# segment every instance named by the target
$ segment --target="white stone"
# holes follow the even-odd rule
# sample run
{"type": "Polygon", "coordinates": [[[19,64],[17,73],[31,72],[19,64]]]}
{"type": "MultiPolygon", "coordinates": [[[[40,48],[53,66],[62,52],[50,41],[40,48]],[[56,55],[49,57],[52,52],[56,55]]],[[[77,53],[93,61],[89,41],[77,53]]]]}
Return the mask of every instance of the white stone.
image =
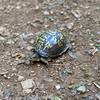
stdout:
{"type": "Polygon", "coordinates": [[[1,36],[0,37],[0,41],[5,41],[5,38],[1,36]]]}
{"type": "Polygon", "coordinates": [[[76,18],[80,18],[81,16],[80,10],[72,10],[71,12],[76,18]]]}
{"type": "Polygon", "coordinates": [[[24,77],[19,75],[18,77],[18,81],[22,81],[24,78],[24,77]]]}
{"type": "Polygon", "coordinates": [[[10,44],[14,44],[14,41],[11,39],[10,39],[5,43],[10,44]]]}
{"type": "Polygon", "coordinates": [[[49,15],[49,12],[47,11],[42,12],[45,14],[43,15],[49,15]]]}
{"type": "Polygon", "coordinates": [[[58,84],[55,86],[58,91],[60,88],[60,84],[58,84]]]}
{"type": "Polygon", "coordinates": [[[81,86],[77,88],[77,92],[78,91],[83,93],[86,92],[86,87],[85,86],[81,86]]]}
{"type": "Polygon", "coordinates": [[[22,88],[24,89],[28,89],[32,88],[35,84],[33,80],[32,79],[28,79],[26,80],[21,82],[22,88]]]}
{"type": "Polygon", "coordinates": [[[38,10],[40,8],[37,4],[35,7],[35,10],[38,10]]]}
{"type": "Polygon", "coordinates": [[[72,28],[74,24],[73,21],[72,23],[68,23],[67,26],[68,29],[72,29],[72,28]]]}

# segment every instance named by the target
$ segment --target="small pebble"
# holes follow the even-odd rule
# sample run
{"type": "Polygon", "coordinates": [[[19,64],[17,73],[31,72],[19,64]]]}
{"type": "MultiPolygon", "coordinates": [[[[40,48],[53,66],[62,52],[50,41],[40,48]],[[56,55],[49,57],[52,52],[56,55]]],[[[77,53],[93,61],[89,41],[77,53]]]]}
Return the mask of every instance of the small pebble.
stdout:
{"type": "Polygon", "coordinates": [[[64,15],[64,11],[59,12],[62,14],[60,15],[64,15]]]}
{"type": "Polygon", "coordinates": [[[81,16],[81,14],[79,10],[72,10],[71,12],[75,17],[79,19],[81,16]]]}
{"type": "Polygon", "coordinates": [[[19,75],[18,77],[18,81],[22,81],[24,78],[24,77],[19,75]]]}
{"type": "Polygon", "coordinates": [[[11,79],[11,77],[6,75],[5,73],[4,75],[3,75],[5,79],[11,79]]]}
{"type": "Polygon", "coordinates": [[[27,48],[26,49],[30,51],[31,49],[32,51],[32,46],[27,46],[27,48]]]}
{"type": "Polygon", "coordinates": [[[58,91],[61,87],[60,84],[59,84],[55,86],[58,91]]]}
{"type": "Polygon", "coordinates": [[[21,82],[22,88],[24,89],[28,89],[32,88],[35,84],[33,80],[32,79],[28,79],[26,80],[21,82]]]}
{"type": "Polygon", "coordinates": [[[69,23],[68,22],[67,27],[68,29],[72,29],[72,28],[74,24],[73,22],[69,23]]]}
{"type": "Polygon", "coordinates": [[[35,7],[35,10],[38,10],[40,8],[37,4],[35,7]]]}
{"type": "Polygon", "coordinates": [[[6,43],[10,45],[10,44],[14,44],[15,42],[11,39],[9,39],[6,43]]]}
{"type": "Polygon", "coordinates": [[[44,11],[43,14],[47,16],[47,15],[51,14],[47,11],[44,11]]]}
{"type": "Polygon", "coordinates": [[[53,14],[54,13],[51,9],[50,13],[53,14]]]}
{"type": "Polygon", "coordinates": [[[86,87],[85,86],[81,86],[77,88],[77,91],[83,93],[87,92],[86,91],[86,87]]]}
{"type": "Polygon", "coordinates": [[[5,41],[6,39],[4,37],[0,36],[0,41],[5,41]]]}
{"type": "Polygon", "coordinates": [[[16,6],[16,9],[19,9],[17,10],[21,9],[21,6],[16,6]]]}
{"type": "Polygon", "coordinates": [[[94,85],[99,89],[100,89],[100,85],[95,82],[93,82],[94,85]]]}

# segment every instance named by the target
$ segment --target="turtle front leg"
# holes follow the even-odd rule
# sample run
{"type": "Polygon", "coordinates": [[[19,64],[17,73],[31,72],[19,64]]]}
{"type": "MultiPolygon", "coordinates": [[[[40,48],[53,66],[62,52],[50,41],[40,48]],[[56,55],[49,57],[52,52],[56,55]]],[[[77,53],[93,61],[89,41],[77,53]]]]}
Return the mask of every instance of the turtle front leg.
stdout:
{"type": "Polygon", "coordinates": [[[47,65],[48,68],[50,65],[48,61],[44,58],[40,58],[40,59],[43,63],[47,65]]]}

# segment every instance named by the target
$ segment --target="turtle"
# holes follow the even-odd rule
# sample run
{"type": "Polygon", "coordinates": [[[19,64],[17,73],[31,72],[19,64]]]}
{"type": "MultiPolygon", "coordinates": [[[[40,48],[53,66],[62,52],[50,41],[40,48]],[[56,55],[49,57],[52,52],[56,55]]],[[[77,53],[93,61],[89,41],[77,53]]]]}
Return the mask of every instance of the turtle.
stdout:
{"type": "Polygon", "coordinates": [[[33,43],[33,47],[31,51],[32,51],[31,55],[28,60],[28,61],[32,62],[37,61],[41,61],[47,65],[49,66],[49,60],[60,56],[61,55],[65,52],[69,50],[71,50],[72,46],[71,43],[68,42],[66,36],[63,34],[64,33],[58,30],[48,30],[46,31],[41,32],[41,34],[39,34],[35,40],[34,45],[33,43]]]}

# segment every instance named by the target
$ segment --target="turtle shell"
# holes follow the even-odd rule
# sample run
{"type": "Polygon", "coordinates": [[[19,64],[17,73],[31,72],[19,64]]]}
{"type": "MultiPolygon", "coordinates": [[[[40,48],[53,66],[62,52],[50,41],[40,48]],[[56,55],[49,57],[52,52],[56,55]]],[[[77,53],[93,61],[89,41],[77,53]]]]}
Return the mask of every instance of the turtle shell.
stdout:
{"type": "Polygon", "coordinates": [[[54,31],[48,30],[50,31],[41,32],[43,33],[39,35],[36,39],[34,45],[35,52],[42,57],[48,57],[46,58],[50,57],[53,58],[51,57],[56,57],[63,53],[63,52],[66,48],[66,44],[67,44],[66,38],[63,33],[62,33],[59,31],[54,31]]]}

